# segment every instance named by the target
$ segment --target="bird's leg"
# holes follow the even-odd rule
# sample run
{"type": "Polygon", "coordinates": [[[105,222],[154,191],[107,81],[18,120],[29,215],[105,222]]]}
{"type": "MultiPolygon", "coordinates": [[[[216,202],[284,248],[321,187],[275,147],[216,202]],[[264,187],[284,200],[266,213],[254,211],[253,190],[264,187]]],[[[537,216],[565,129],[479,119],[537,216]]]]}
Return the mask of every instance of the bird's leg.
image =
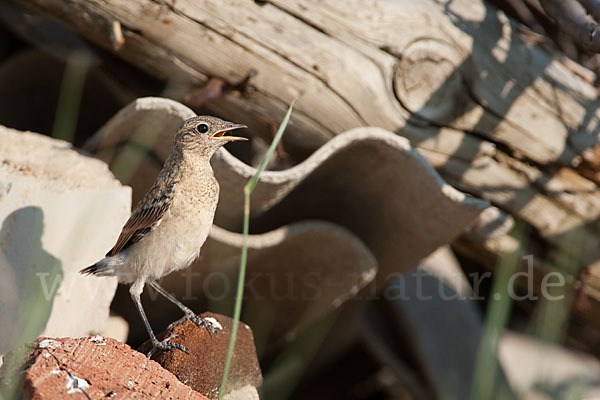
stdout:
{"type": "Polygon", "coordinates": [[[196,314],[189,308],[179,301],[167,291],[155,282],[149,282],[149,285],[153,287],[155,290],[177,306],[183,311],[185,315],[180,319],[170,324],[169,327],[174,326],[189,319],[197,325],[199,326],[203,326],[210,332],[214,334],[218,334],[217,328],[211,322],[207,320],[202,318],[196,314]]]}
{"type": "Polygon", "coordinates": [[[170,342],[170,340],[178,335],[172,335],[160,342],[156,337],[152,329],[142,306],[140,295],[143,289],[144,284],[144,280],[137,280],[130,286],[130,295],[143,321],[152,343],[153,347],[147,354],[148,359],[152,356],[157,349],[168,350],[175,348],[187,352],[187,348],[179,344],[170,342]]]}

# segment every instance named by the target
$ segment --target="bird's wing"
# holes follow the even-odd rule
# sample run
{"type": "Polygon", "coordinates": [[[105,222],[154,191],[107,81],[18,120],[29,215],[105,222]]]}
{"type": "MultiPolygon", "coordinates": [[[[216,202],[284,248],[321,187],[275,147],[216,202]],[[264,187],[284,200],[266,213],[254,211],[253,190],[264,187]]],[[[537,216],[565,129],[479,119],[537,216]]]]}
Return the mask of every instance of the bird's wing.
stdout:
{"type": "Polygon", "coordinates": [[[162,218],[170,206],[171,200],[172,187],[159,188],[155,186],[149,191],[141,202],[135,209],[123,228],[119,237],[115,245],[106,255],[107,257],[115,255],[142,239],[146,235],[158,226],[162,218]]]}

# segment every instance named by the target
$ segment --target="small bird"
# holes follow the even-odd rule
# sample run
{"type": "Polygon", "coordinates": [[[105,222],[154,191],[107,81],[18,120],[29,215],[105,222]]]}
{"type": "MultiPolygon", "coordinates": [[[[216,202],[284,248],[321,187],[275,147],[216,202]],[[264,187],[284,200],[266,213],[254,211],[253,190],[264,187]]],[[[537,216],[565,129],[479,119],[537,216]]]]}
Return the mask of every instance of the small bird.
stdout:
{"type": "Polygon", "coordinates": [[[121,283],[130,283],[130,294],[141,316],[153,346],[149,358],[156,349],[168,350],[175,348],[187,352],[184,346],[171,342],[172,336],[159,342],[150,325],[141,303],[140,296],[146,282],[184,312],[184,317],[173,324],[178,323],[187,319],[214,332],[215,328],[210,322],[200,317],[155,282],[159,279],[174,271],[186,268],[197,258],[212,225],[219,195],[219,186],[210,164],[210,159],[219,148],[229,142],[248,139],[242,137],[226,136],[229,131],[247,127],[243,125],[231,123],[212,116],[196,116],[185,121],[176,133],[171,151],[153,186],[135,208],[122,230],[116,243],[103,259],[79,272],[100,276],[116,276],[121,283]]]}

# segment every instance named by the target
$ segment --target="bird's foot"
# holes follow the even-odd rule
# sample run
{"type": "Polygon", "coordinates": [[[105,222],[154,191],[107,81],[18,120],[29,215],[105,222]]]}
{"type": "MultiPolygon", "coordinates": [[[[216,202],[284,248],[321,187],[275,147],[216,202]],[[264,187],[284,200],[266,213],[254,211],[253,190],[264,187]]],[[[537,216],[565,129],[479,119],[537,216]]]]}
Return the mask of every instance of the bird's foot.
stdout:
{"type": "Polygon", "coordinates": [[[202,318],[196,314],[190,311],[185,316],[169,325],[169,329],[179,324],[188,320],[194,322],[197,326],[201,327],[205,327],[210,333],[214,334],[218,334],[218,330],[223,330],[222,326],[213,318],[202,318]]]}
{"type": "Polygon", "coordinates": [[[185,346],[175,343],[170,342],[171,338],[172,339],[178,336],[174,334],[161,341],[153,342],[153,348],[145,355],[150,359],[157,349],[164,350],[178,349],[184,352],[188,352],[188,350],[185,346]]]}
{"type": "Polygon", "coordinates": [[[217,335],[219,330],[223,329],[216,319],[212,318],[202,318],[195,314],[188,316],[190,320],[200,327],[204,327],[211,333],[217,335]]]}

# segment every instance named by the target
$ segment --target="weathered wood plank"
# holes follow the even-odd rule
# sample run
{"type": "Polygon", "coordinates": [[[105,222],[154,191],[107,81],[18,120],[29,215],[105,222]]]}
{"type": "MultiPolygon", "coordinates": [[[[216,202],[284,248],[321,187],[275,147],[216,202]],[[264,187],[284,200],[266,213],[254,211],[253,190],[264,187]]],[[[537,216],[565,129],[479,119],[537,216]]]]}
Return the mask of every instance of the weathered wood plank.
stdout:
{"type": "MultiPolygon", "coordinates": [[[[112,21],[118,20],[124,27],[125,45],[118,53],[159,77],[183,80],[195,85],[209,76],[220,76],[231,82],[239,81],[251,67],[259,72],[250,85],[265,97],[241,101],[250,109],[257,107],[247,103],[259,99],[267,118],[276,120],[279,108],[267,103],[268,97],[286,103],[299,96],[296,110],[300,116],[315,121],[304,126],[319,126],[322,139],[356,126],[371,125],[400,131],[411,113],[435,124],[478,133],[513,149],[531,160],[544,164],[557,161],[566,165],[577,161],[577,154],[596,141],[597,103],[593,87],[542,50],[526,42],[504,16],[482,2],[453,2],[449,11],[435,2],[377,1],[367,7],[358,0],[334,2],[308,1],[300,3],[282,0],[274,1],[261,7],[255,3],[230,0],[218,2],[184,0],[175,2],[145,0],[111,1],[18,0],[61,19],[93,41],[106,48],[112,45],[109,32],[112,21]],[[69,18],[66,7],[81,18],[69,18]],[[463,25],[451,22],[462,17],[463,25]],[[147,58],[158,62],[144,63],[147,58]]],[[[320,144],[311,140],[309,147],[320,144]]]]}

